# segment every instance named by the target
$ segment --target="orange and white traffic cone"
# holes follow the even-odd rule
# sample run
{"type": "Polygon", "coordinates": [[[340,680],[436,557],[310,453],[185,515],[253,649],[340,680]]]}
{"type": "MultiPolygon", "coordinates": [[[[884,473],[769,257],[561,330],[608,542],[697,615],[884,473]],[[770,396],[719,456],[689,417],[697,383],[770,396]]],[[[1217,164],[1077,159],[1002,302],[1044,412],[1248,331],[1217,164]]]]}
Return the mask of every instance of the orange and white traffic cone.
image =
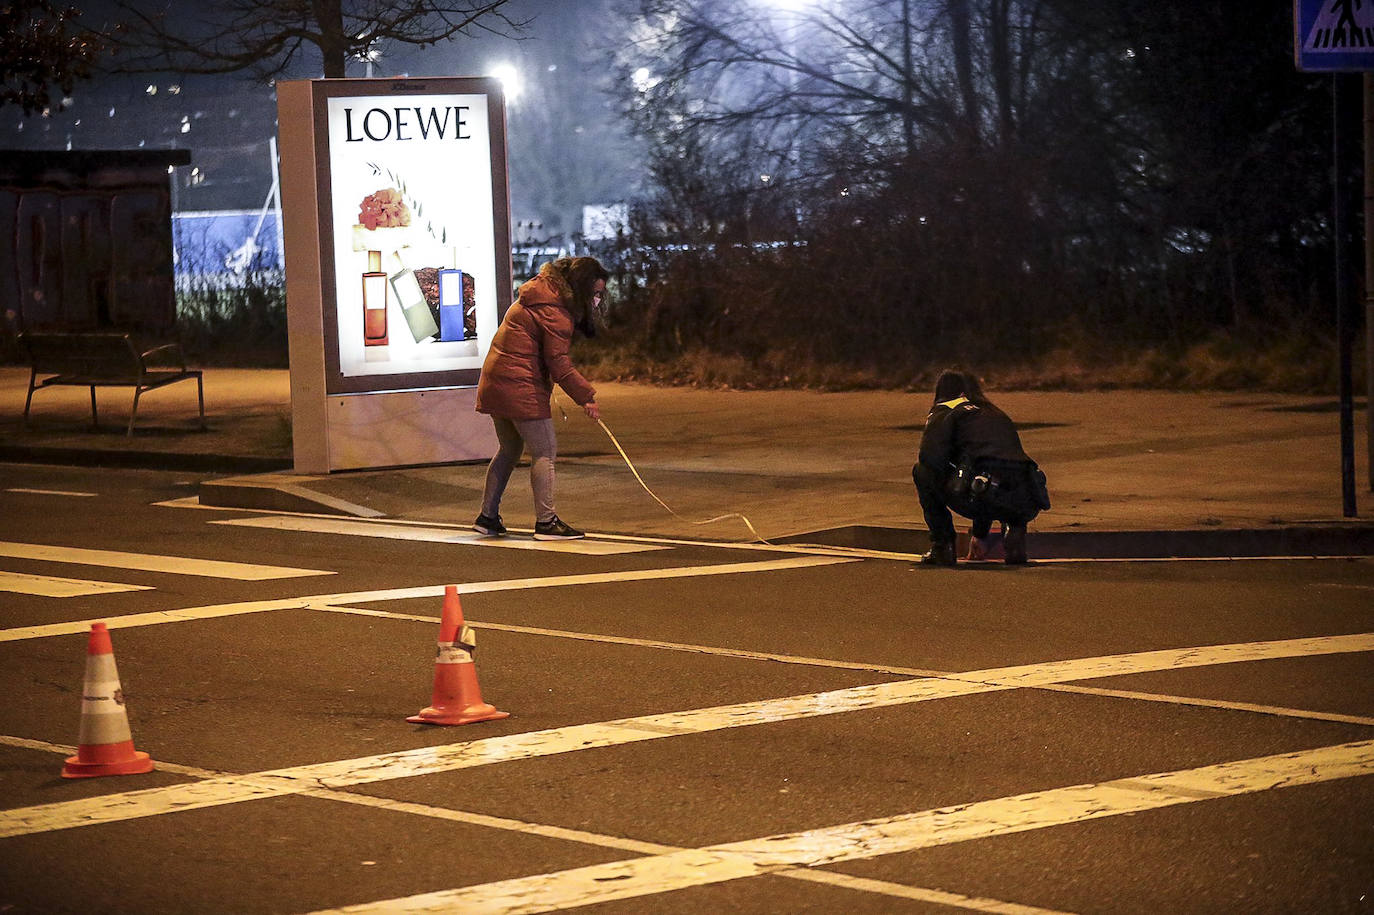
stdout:
{"type": "Polygon", "coordinates": [[[76,778],[147,773],[154,768],[154,762],[146,752],[136,751],[134,747],[108,629],[104,621],[92,624],[88,642],[87,660],[82,692],[82,715],[80,725],[78,755],[67,758],[61,774],[67,778],[76,778]]]}
{"type": "Polygon", "coordinates": [[[508,717],[509,713],[499,710],[482,700],[473,658],[475,650],[475,633],[464,622],[456,586],[446,586],[437,651],[431,705],[406,720],[410,722],[440,725],[459,725],[508,717]]]}

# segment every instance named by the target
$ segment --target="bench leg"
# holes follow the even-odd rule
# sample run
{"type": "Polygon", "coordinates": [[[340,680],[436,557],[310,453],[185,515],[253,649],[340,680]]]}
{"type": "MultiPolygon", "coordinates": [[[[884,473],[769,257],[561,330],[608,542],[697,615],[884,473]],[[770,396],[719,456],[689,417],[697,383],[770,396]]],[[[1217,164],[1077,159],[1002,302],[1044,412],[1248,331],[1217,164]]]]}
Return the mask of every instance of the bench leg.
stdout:
{"type": "Polygon", "coordinates": [[[197,376],[199,409],[200,417],[200,427],[202,431],[208,431],[208,427],[206,421],[204,405],[203,388],[203,376],[197,376]]]}
{"type": "Polygon", "coordinates": [[[90,388],[90,397],[92,413],[92,429],[98,429],[98,419],[96,395],[96,390],[93,384],[90,388]]]}
{"type": "Polygon", "coordinates": [[[140,387],[136,387],[131,412],[131,414],[126,433],[126,437],[131,437],[133,433],[135,420],[140,397],[143,389],[140,387]]]}

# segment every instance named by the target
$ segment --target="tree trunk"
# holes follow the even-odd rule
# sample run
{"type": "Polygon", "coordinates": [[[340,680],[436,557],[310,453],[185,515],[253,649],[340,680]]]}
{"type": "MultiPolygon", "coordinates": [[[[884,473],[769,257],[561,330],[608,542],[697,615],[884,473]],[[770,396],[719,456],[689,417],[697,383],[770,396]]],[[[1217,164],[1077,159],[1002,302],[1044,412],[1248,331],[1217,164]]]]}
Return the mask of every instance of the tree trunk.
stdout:
{"type": "Polygon", "coordinates": [[[979,135],[980,107],[973,72],[972,49],[971,45],[969,0],[949,0],[948,8],[950,17],[951,37],[956,75],[962,97],[967,134],[970,146],[976,146],[979,135]]]}
{"type": "Polygon", "coordinates": [[[319,28],[319,45],[323,75],[327,78],[345,78],[349,42],[344,33],[342,4],[341,0],[312,0],[314,15],[319,28]]]}

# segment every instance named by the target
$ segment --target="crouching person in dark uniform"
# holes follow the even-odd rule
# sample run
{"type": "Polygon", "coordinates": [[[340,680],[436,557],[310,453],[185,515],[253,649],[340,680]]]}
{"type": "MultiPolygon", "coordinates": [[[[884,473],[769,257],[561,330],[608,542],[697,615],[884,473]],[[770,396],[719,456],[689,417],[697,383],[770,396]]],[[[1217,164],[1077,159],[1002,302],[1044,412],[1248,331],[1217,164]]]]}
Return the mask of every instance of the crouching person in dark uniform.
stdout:
{"type": "Polygon", "coordinates": [[[930,535],[931,549],[921,560],[923,564],[951,566],[956,565],[956,534],[950,510],[972,519],[969,559],[986,559],[988,538],[993,520],[1002,522],[1005,561],[1010,564],[1026,563],[1026,525],[1043,509],[1050,508],[1044,475],[1024,451],[1013,420],[987,399],[973,373],[947,369],[937,379],[933,407],[927,418],[912,476],[930,535]]]}

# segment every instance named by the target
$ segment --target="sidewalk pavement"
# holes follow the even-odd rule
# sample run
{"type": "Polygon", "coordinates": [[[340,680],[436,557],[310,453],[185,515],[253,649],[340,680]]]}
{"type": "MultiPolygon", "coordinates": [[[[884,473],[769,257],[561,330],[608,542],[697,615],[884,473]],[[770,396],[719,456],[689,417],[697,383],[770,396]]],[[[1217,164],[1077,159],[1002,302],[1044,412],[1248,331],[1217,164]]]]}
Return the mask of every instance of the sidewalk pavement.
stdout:
{"type": "MultiPolygon", "coordinates": [[[[1031,524],[1033,556],[1374,555],[1374,494],[1370,493],[1364,403],[1356,402],[1357,519],[1342,515],[1338,415],[1334,397],[1235,393],[992,391],[989,395],[1018,422],[1025,448],[1047,473],[1054,507],[1031,524]]],[[[606,435],[563,396],[554,410],[559,439],[558,511],[567,522],[592,532],[731,541],[752,539],[740,519],[693,524],[726,513],[742,513],[766,539],[909,552],[925,549],[925,532],[909,475],[930,395],[893,392],[721,391],[602,382],[597,384],[604,419],[647,484],[680,518],[669,513],[641,488],[606,435]]],[[[286,370],[206,369],[204,390],[210,431],[198,431],[193,385],[173,385],[144,396],[133,438],[122,435],[133,394],[119,387],[99,391],[102,428],[90,431],[89,394],[80,387],[36,391],[29,427],[20,424],[29,370],[0,367],[0,460],[198,470],[220,475],[201,485],[202,502],[248,508],[272,508],[468,525],[478,512],[485,469],[483,464],[428,466],[310,476],[290,473],[290,386],[286,370]]],[[[533,527],[532,501],[525,472],[517,469],[501,511],[514,531],[533,527]]]]}

